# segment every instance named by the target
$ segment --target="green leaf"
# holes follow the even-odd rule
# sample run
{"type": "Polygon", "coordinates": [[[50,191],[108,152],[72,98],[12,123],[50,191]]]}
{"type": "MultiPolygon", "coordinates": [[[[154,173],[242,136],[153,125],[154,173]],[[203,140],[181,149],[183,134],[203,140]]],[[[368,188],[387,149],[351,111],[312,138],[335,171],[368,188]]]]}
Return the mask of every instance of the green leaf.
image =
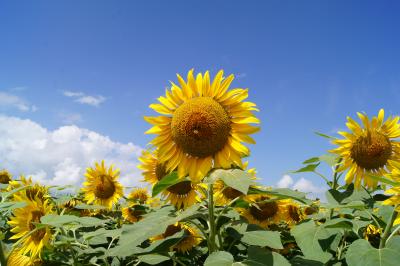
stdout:
{"type": "Polygon", "coordinates": [[[288,173],[293,173],[310,172],[314,172],[317,167],[318,167],[320,163],[315,163],[317,164],[309,164],[306,166],[297,170],[291,171],[288,173]]]}
{"type": "Polygon", "coordinates": [[[26,202],[0,202],[0,209],[4,209],[11,210],[18,208],[22,208],[26,206],[26,202]]]}
{"type": "Polygon", "coordinates": [[[160,263],[171,259],[169,257],[157,254],[148,254],[150,255],[146,255],[138,256],[138,257],[141,262],[146,263],[150,265],[155,265],[160,264],[160,263]]]}
{"type": "Polygon", "coordinates": [[[155,184],[152,190],[152,197],[154,197],[169,187],[185,180],[186,179],[179,179],[178,175],[176,171],[174,171],[164,177],[159,181],[155,184]]]}
{"type": "Polygon", "coordinates": [[[337,138],[321,133],[316,131],[314,132],[317,136],[318,135],[325,138],[331,139],[335,139],[337,138]]]}
{"type": "Polygon", "coordinates": [[[357,209],[361,209],[361,210],[366,208],[365,203],[362,201],[356,200],[358,201],[354,201],[344,204],[335,204],[337,205],[331,204],[323,204],[322,206],[329,209],[340,209],[344,208],[357,209]]]}
{"type": "Polygon", "coordinates": [[[369,174],[368,175],[370,178],[375,180],[376,181],[386,184],[393,186],[400,186],[400,182],[397,182],[382,176],[377,176],[369,174]]]}
{"type": "Polygon", "coordinates": [[[271,248],[278,249],[283,249],[283,248],[280,237],[280,233],[275,231],[248,231],[250,232],[245,232],[243,236],[242,241],[243,242],[250,245],[259,246],[263,247],[267,246],[271,248]]]}
{"type": "Polygon", "coordinates": [[[320,261],[325,263],[333,256],[328,252],[326,252],[330,245],[333,240],[333,237],[337,234],[339,229],[330,228],[326,228],[322,226],[318,226],[312,221],[307,222],[297,225],[291,229],[291,233],[294,237],[298,245],[302,251],[304,255],[305,259],[320,261]],[[326,242],[321,242],[321,240],[331,240],[326,242]]]}
{"type": "Polygon", "coordinates": [[[72,225],[75,227],[89,227],[102,225],[106,222],[105,221],[97,218],[91,217],[79,217],[71,215],[61,215],[49,214],[42,217],[41,218],[41,224],[49,225],[55,227],[63,227],[68,225],[72,225]]]}
{"type": "Polygon", "coordinates": [[[250,186],[254,181],[251,179],[251,175],[245,171],[238,169],[231,169],[227,170],[221,169],[217,169],[210,174],[210,179],[208,179],[214,182],[219,179],[221,179],[226,185],[239,191],[243,193],[243,194],[247,194],[248,190],[250,186]]]}
{"type": "Polygon", "coordinates": [[[303,164],[307,164],[319,162],[320,161],[319,157],[313,157],[309,159],[308,159],[303,162],[303,164]]]}
{"type": "Polygon", "coordinates": [[[275,252],[272,252],[269,250],[254,246],[250,246],[248,249],[248,258],[242,262],[233,264],[239,266],[239,265],[254,266],[290,266],[289,262],[281,255],[275,252]]]}
{"type": "Polygon", "coordinates": [[[301,202],[306,204],[310,204],[313,202],[312,201],[306,198],[306,193],[298,191],[295,191],[288,188],[277,188],[269,190],[263,190],[252,188],[249,189],[249,194],[269,194],[281,199],[285,199],[290,198],[301,202]]]}
{"type": "Polygon", "coordinates": [[[79,204],[74,207],[76,209],[92,210],[107,209],[107,207],[99,205],[91,205],[85,204],[81,203],[83,204],[79,204]]]}
{"type": "Polygon", "coordinates": [[[136,247],[151,237],[159,235],[165,232],[166,228],[170,225],[182,220],[193,215],[197,212],[200,205],[196,204],[185,210],[180,212],[178,216],[174,216],[175,208],[171,206],[166,206],[144,216],[144,218],[138,222],[130,225],[123,225],[122,229],[122,233],[117,246],[110,249],[107,256],[116,256],[125,257],[143,252],[143,249],[136,247]]]}
{"type": "Polygon", "coordinates": [[[299,256],[297,256],[290,260],[291,265],[294,266],[305,266],[303,265],[312,266],[323,266],[324,264],[324,263],[317,261],[305,259],[306,258],[299,256]]]}
{"type": "Polygon", "coordinates": [[[341,158],[337,155],[333,154],[323,154],[325,155],[321,155],[319,158],[320,161],[323,162],[327,163],[330,166],[334,166],[338,163],[338,159],[341,158]]]}
{"type": "Polygon", "coordinates": [[[231,266],[234,261],[233,257],[230,253],[223,251],[217,251],[208,256],[206,260],[205,261],[204,266],[231,266]]]}
{"type": "Polygon", "coordinates": [[[350,245],[346,254],[346,261],[349,266],[378,266],[376,265],[385,266],[395,266],[400,265],[398,261],[400,250],[400,236],[396,236],[391,238],[383,249],[376,249],[370,245],[370,244],[367,240],[361,239],[357,240],[350,245]]]}

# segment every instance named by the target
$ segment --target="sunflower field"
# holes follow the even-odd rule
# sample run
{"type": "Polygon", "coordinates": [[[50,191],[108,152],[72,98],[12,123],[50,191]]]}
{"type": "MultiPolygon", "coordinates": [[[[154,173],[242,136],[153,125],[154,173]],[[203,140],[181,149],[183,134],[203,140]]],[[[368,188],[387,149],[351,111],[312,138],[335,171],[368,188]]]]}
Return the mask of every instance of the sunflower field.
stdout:
{"type": "Polygon", "coordinates": [[[338,133],[337,138],[317,133],[332,144],[332,149],[323,154],[305,160],[295,173],[309,172],[324,180],[329,188],[325,194],[327,200],[309,199],[305,193],[285,188],[268,187],[258,178],[256,169],[249,168],[246,158],[251,155],[247,144],[256,144],[252,136],[260,130],[256,104],[247,100],[249,89],[231,87],[234,75],[224,76],[222,69],[212,78],[208,72],[196,74],[190,69],[185,80],[180,74],[156,103],[149,105],[158,115],[143,117],[150,125],[146,134],[155,135],[141,156],[139,168],[143,171],[143,187],[128,190],[120,184],[118,167],[101,161],[87,167],[83,186],[74,194],[65,187],[49,186],[35,182],[28,176],[14,176],[5,169],[0,172],[0,265],[179,265],[234,266],[247,265],[306,265],[397,266],[400,252],[400,207],[400,129],[399,116],[386,117],[383,108],[375,116],[369,117],[364,113],[357,113],[359,122],[348,116],[346,125],[349,131],[338,133]],[[321,167],[333,170],[330,175],[322,174],[321,167]]]}

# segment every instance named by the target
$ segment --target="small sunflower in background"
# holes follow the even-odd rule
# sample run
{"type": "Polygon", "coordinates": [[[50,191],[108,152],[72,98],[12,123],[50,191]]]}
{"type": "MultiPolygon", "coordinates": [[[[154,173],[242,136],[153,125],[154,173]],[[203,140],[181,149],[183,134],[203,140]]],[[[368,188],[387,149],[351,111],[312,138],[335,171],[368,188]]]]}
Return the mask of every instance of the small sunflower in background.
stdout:
{"type": "Polygon", "coordinates": [[[122,208],[121,213],[122,211],[122,216],[125,220],[130,222],[133,223],[138,221],[142,219],[144,214],[146,214],[146,211],[144,206],[136,204],[133,204],[133,205],[126,207],[122,208]]]}
{"type": "Polygon", "coordinates": [[[81,189],[84,194],[84,199],[90,204],[92,204],[104,206],[110,209],[112,208],[113,204],[117,203],[119,199],[123,196],[123,186],[118,182],[119,174],[119,169],[113,169],[113,164],[107,169],[103,160],[100,164],[96,162],[94,168],[88,168],[85,174],[86,180],[83,184],[85,186],[81,189]]]}
{"type": "Polygon", "coordinates": [[[214,195],[215,203],[216,206],[224,206],[228,204],[233,200],[238,197],[241,197],[245,195],[242,192],[235,189],[226,185],[223,181],[219,179],[214,184],[214,188],[213,186],[214,191],[214,195]]]}
{"type": "MultiPolygon", "coordinates": [[[[184,209],[200,201],[199,192],[200,187],[204,187],[203,183],[195,183],[189,180],[185,180],[169,187],[161,193],[165,196],[167,202],[169,202],[177,208],[180,209],[184,209]]],[[[144,181],[145,181],[153,185],[158,182],[168,174],[165,167],[165,164],[159,162],[157,155],[157,151],[152,153],[146,150],[139,159],[141,163],[138,167],[143,170],[144,181]]]]}
{"type": "Polygon", "coordinates": [[[245,218],[247,219],[250,224],[254,224],[258,225],[263,228],[267,228],[272,224],[276,224],[281,222],[285,220],[287,212],[286,209],[286,203],[283,201],[274,199],[267,195],[263,194],[251,194],[243,198],[250,203],[249,208],[236,208],[239,213],[245,218]]]}
{"type": "Polygon", "coordinates": [[[42,227],[38,229],[35,224],[40,222],[42,216],[53,213],[52,206],[47,200],[44,201],[38,197],[31,199],[23,195],[16,195],[14,199],[21,202],[25,202],[27,206],[13,210],[13,215],[8,223],[12,228],[10,231],[15,234],[9,239],[20,239],[20,245],[17,247],[22,255],[28,255],[33,260],[37,258],[40,258],[42,249],[48,244],[52,235],[49,227],[42,227]]]}
{"type": "Polygon", "coordinates": [[[338,139],[331,141],[340,147],[329,151],[339,155],[342,159],[338,172],[349,170],[345,176],[345,180],[348,184],[354,182],[355,187],[360,188],[362,181],[365,187],[374,188],[377,186],[377,182],[368,175],[375,175],[380,176],[388,174],[393,167],[393,162],[399,162],[400,158],[400,145],[397,140],[400,136],[399,116],[389,117],[385,122],[384,117],[384,111],[382,108],[376,117],[369,119],[367,115],[362,113],[357,113],[363,124],[362,126],[351,118],[347,117],[348,122],[346,124],[351,132],[337,132],[345,139],[338,139]]]}
{"type": "Polygon", "coordinates": [[[206,186],[200,183],[196,184],[188,180],[180,182],[169,187],[161,193],[166,197],[166,201],[171,203],[173,205],[178,209],[184,209],[193,205],[201,200],[198,191],[201,186],[205,188],[206,186]]]}
{"type": "Polygon", "coordinates": [[[248,156],[251,152],[242,142],[254,144],[255,142],[249,135],[258,131],[259,127],[251,125],[260,123],[252,111],[258,111],[254,103],[244,101],[248,96],[248,89],[237,88],[228,90],[234,76],[223,77],[223,70],[219,71],[211,83],[208,70],[204,75],[200,73],[195,78],[191,69],[187,76],[187,82],[178,74],[179,86],[173,83],[171,89],[166,91],[166,95],[158,98],[160,104],[151,104],[149,107],[162,115],[155,117],[145,117],[146,121],[154,126],[145,133],[158,135],[150,142],[158,148],[158,157],[161,163],[165,163],[167,172],[177,169],[180,178],[188,176],[194,182],[199,182],[213,168],[228,168],[232,165],[242,166],[242,158],[248,156]]]}
{"type": "Polygon", "coordinates": [[[377,248],[379,247],[380,239],[381,239],[382,229],[372,224],[369,224],[365,229],[363,235],[364,235],[364,239],[370,242],[372,246],[376,247],[377,248]]]}
{"type": "Polygon", "coordinates": [[[12,176],[7,170],[3,169],[4,170],[0,170],[0,184],[9,184],[12,179],[12,176]]]}
{"type": "Polygon", "coordinates": [[[147,190],[147,188],[135,188],[131,190],[131,191],[127,198],[129,198],[127,199],[136,203],[143,204],[147,202],[150,198],[150,196],[147,190]]]}
{"type": "Polygon", "coordinates": [[[280,202],[285,205],[285,208],[286,214],[283,220],[286,223],[290,226],[292,226],[298,223],[306,218],[306,215],[301,208],[301,206],[296,202],[290,199],[285,199],[287,200],[281,200],[280,202]]]}
{"type": "Polygon", "coordinates": [[[178,222],[178,223],[171,225],[168,226],[163,234],[151,238],[151,241],[161,240],[174,235],[175,234],[182,231],[183,229],[184,233],[183,238],[176,244],[171,247],[171,250],[177,251],[183,253],[190,251],[195,246],[199,245],[202,240],[202,238],[199,233],[197,229],[186,224],[181,222],[178,222]]]}

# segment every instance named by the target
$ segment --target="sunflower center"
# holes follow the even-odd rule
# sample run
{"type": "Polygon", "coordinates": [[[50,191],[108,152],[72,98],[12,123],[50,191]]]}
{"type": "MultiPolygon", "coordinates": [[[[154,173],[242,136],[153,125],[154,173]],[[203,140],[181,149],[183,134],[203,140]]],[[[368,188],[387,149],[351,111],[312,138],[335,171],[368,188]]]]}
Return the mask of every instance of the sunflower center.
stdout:
{"type": "Polygon", "coordinates": [[[180,225],[169,225],[163,235],[164,238],[166,238],[175,234],[181,231],[182,229],[180,225]]]}
{"type": "Polygon", "coordinates": [[[155,170],[155,172],[156,176],[159,181],[167,174],[165,165],[163,164],[157,163],[155,170]]]}
{"type": "Polygon", "coordinates": [[[181,195],[185,195],[191,191],[192,189],[191,181],[182,181],[167,188],[167,192],[168,191],[174,194],[181,195]]]}
{"type": "Polygon", "coordinates": [[[3,184],[8,184],[11,180],[8,174],[0,174],[0,183],[3,184]]]}
{"type": "Polygon", "coordinates": [[[187,154],[201,158],[213,155],[222,149],[225,145],[230,134],[231,126],[230,118],[224,108],[216,101],[209,97],[197,97],[187,101],[177,108],[173,115],[171,124],[172,136],[176,144],[187,154]]]}
{"type": "Polygon", "coordinates": [[[145,211],[143,210],[141,210],[129,208],[129,214],[134,217],[138,219],[138,218],[142,218],[140,217],[145,214],[145,211]]]}
{"type": "Polygon", "coordinates": [[[222,192],[223,195],[228,199],[232,200],[243,195],[243,193],[233,188],[229,187],[225,187],[222,192]]]}
{"type": "MultiPolygon", "coordinates": [[[[32,230],[36,229],[36,225],[33,223],[40,223],[40,219],[43,215],[44,214],[40,211],[35,210],[37,211],[31,211],[31,218],[28,222],[28,227],[30,231],[34,231],[32,230]]],[[[46,232],[46,230],[44,229],[40,229],[31,234],[31,238],[36,242],[41,241],[44,236],[46,232]]]]}
{"type": "Polygon", "coordinates": [[[353,160],[357,163],[357,165],[367,170],[375,170],[385,166],[392,153],[392,147],[389,139],[384,135],[378,132],[369,132],[367,136],[360,136],[353,145],[351,152],[351,156],[353,160]]]}
{"type": "Polygon", "coordinates": [[[103,199],[107,199],[114,195],[114,193],[116,189],[114,184],[110,176],[106,175],[102,175],[99,177],[100,181],[96,186],[95,193],[94,193],[97,198],[103,199]]]}
{"type": "Polygon", "coordinates": [[[288,211],[290,218],[296,222],[299,222],[300,220],[300,216],[298,212],[298,207],[291,205],[288,207],[288,211]]]}
{"type": "Polygon", "coordinates": [[[276,202],[272,201],[270,202],[263,202],[257,203],[257,206],[254,206],[254,205],[250,207],[250,211],[251,215],[259,221],[264,221],[269,219],[273,217],[278,211],[278,206],[276,202]]]}

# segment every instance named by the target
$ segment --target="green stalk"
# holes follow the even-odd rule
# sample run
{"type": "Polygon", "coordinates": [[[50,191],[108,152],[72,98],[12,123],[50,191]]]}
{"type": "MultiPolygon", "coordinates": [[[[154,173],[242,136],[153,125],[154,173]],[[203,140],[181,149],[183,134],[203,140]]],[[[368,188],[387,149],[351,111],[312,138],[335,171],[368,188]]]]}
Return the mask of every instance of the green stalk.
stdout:
{"type": "MultiPolygon", "coordinates": [[[[342,158],[339,158],[339,159],[335,167],[334,174],[333,178],[332,189],[337,190],[338,184],[338,173],[337,171],[342,160],[342,158]]],[[[334,213],[334,209],[331,209],[330,212],[330,218],[331,220],[334,213]]]]}
{"type": "Polygon", "coordinates": [[[397,216],[397,212],[396,210],[397,206],[394,206],[394,209],[390,218],[384,230],[384,232],[381,238],[379,247],[380,249],[384,248],[386,244],[386,240],[387,240],[391,232],[392,227],[395,220],[397,216]]]}
{"type": "Polygon", "coordinates": [[[216,232],[215,219],[214,212],[214,208],[213,189],[213,184],[211,184],[209,185],[208,196],[208,201],[209,221],[209,227],[210,225],[209,232],[210,247],[209,254],[210,254],[216,251],[217,251],[216,242],[215,243],[216,232]]]}
{"type": "Polygon", "coordinates": [[[3,248],[3,244],[1,240],[0,242],[0,265],[7,265],[6,263],[6,259],[3,248]]]}

